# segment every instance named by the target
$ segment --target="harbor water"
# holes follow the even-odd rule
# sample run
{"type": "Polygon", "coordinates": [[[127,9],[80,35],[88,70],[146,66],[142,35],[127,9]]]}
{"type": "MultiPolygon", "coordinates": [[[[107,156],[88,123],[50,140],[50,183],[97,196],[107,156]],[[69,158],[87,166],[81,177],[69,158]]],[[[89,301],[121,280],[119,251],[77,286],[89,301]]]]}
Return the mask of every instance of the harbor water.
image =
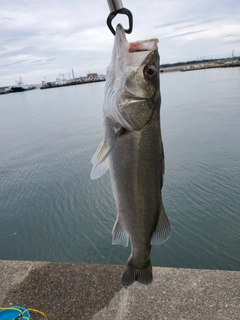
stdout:
{"type": "MultiPolygon", "coordinates": [[[[105,82],[66,87],[8,94],[0,96],[0,259],[73,262],[80,263],[125,264],[130,253],[130,247],[112,246],[111,241],[111,233],[116,217],[116,211],[110,184],[109,173],[97,180],[91,181],[90,177],[91,165],[90,160],[103,136],[103,125],[102,106],[105,82]]],[[[208,70],[167,73],[161,74],[161,123],[166,162],[163,192],[163,202],[171,224],[172,232],[171,238],[164,244],[152,248],[152,264],[156,266],[240,270],[240,72],[240,67],[208,70]]]]}

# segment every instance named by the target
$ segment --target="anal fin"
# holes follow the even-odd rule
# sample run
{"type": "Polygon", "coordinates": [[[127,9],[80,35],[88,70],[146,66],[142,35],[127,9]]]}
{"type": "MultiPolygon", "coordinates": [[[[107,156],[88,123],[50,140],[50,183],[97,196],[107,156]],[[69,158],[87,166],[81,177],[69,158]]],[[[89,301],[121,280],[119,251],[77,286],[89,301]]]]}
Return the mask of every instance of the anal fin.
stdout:
{"type": "Polygon", "coordinates": [[[151,245],[159,245],[163,243],[170,237],[171,231],[170,224],[166,214],[162,202],[160,206],[160,207],[158,220],[156,228],[152,236],[151,243],[151,245]]]}
{"type": "Polygon", "coordinates": [[[123,246],[126,247],[128,246],[129,239],[129,235],[128,234],[124,229],[118,217],[114,225],[112,232],[112,244],[114,245],[118,245],[118,244],[123,246]]]}

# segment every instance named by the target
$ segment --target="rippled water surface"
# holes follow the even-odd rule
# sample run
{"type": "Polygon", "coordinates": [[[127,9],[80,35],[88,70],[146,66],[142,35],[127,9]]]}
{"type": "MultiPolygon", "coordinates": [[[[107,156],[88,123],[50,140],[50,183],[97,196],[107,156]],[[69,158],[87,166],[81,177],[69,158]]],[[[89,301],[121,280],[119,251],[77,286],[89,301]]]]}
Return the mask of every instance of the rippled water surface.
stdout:
{"type": "MultiPolygon", "coordinates": [[[[109,180],[109,173],[97,180],[91,181],[89,176],[91,169],[90,159],[103,136],[102,106],[104,83],[98,83],[47,90],[37,90],[0,96],[0,259],[12,259],[96,263],[125,264],[131,249],[111,245],[111,231],[115,220],[116,212],[109,180]]],[[[166,168],[163,192],[163,200],[172,228],[172,236],[163,246],[152,247],[152,265],[164,266],[240,270],[240,80],[240,68],[220,69],[161,74],[161,86],[162,98],[161,115],[162,133],[165,151],[166,168]]]]}

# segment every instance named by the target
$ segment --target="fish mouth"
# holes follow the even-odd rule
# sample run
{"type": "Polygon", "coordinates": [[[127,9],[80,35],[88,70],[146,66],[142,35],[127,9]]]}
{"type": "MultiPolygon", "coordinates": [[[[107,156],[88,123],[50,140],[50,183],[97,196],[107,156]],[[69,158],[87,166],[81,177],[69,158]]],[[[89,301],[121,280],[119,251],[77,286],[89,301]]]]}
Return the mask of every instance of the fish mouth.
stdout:
{"type": "Polygon", "coordinates": [[[145,40],[133,42],[128,42],[123,26],[120,24],[118,24],[116,28],[116,34],[115,36],[116,40],[119,44],[119,45],[123,46],[128,49],[129,53],[141,52],[146,51],[154,51],[158,49],[157,42],[158,44],[158,39],[156,38],[145,40]]]}
{"type": "Polygon", "coordinates": [[[158,41],[156,38],[145,40],[134,42],[128,42],[123,26],[119,23],[116,28],[115,41],[115,48],[114,53],[116,61],[116,66],[121,65],[120,70],[122,65],[129,66],[138,67],[146,58],[151,52],[159,50],[157,45],[158,41]]]}

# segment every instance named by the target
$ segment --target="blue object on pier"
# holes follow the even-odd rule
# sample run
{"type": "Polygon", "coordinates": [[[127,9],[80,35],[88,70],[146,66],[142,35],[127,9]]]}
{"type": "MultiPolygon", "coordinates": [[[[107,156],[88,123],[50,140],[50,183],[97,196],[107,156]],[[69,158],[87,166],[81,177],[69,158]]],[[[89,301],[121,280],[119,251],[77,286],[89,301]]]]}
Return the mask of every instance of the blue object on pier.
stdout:
{"type": "Polygon", "coordinates": [[[21,319],[30,320],[30,315],[28,311],[24,308],[20,306],[14,306],[12,307],[6,308],[0,311],[0,320],[14,320],[21,319]]]}

